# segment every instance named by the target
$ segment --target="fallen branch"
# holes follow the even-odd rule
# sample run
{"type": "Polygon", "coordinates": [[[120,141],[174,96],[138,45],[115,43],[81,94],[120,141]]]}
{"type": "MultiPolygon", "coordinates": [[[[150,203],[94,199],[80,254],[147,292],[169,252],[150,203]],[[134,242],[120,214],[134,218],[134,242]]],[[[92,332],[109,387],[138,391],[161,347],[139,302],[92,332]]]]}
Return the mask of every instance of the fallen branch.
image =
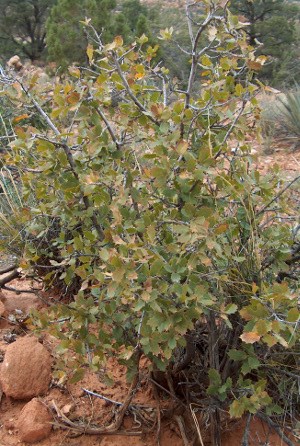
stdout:
{"type": "Polygon", "coordinates": [[[36,294],[41,289],[34,289],[36,288],[28,289],[22,289],[22,290],[12,287],[5,285],[2,288],[8,291],[11,291],[17,293],[15,294],[27,293],[36,294]]]}
{"type": "Polygon", "coordinates": [[[21,275],[20,271],[19,271],[16,269],[14,269],[10,274],[0,279],[0,290],[2,287],[3,289],[5,285],[10,282],[16,278],[19,278],[21,275]]]}
{"type": "Polygon", "coordinates": [[[16,264],[11,264],[11,265],[1,268],[0,269],[0,275],[1,275],[14,270],[18,268],[18,265],[16,264]]]}

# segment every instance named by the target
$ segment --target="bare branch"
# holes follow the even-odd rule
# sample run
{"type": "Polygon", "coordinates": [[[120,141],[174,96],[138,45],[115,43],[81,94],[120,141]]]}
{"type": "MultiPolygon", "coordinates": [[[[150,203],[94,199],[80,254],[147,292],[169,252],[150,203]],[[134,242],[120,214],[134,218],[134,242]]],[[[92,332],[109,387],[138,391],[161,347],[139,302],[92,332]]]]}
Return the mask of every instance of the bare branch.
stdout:
{"type": "Polygon", "coordinates": [[[118,149],[120,149],[122,145],[122,143],[118,141],[117,137],[114,132],[110,123],[102,111],[99,107],[95,107],[95,110],[105,124],[108,131],[111,137],[117,148],[118,149]]]}
{"type": "Polygon", "coordinates": [[[250,424],[252,415],[249,413],[247,417],[246,424],[242,440],[241,446],[249,446],[249,436],[250,424]]]}
{"type": "Polygon", "coordinates": [[[300,179],[300,175],[296,177],[288,183],[287,184],[272,200],[268,203],[256,214],[257,216],[261,214],[268,209],[268,207],[272,204],[277,201],[278,198],[282,195],[296,182],[300,179]]]}
{"type": "Polygon", "coordinates": [[[221,148],[220,149],[214,157],[216,159],[219,157],[222,152],[222,145],[223,147],[226,143],[232,132],[235,128],[237,123],[244,111],[247,101],[248,100],[244,99],[240,108],[226,134],[221,144],[221,148]]]}
{"type": "Polygon", "coordinates": [[[135,104],[151,121],[157,125],[160,125],[160,122],[153,118],[150,113],[137,98],[134,94],[129,85],[126,78],[125,77],[120,65],[119,60],[115,52],[112,52],[112,53],[117,70],[118,73],[126,90],[127,93],[132,100],[135,104]]]}

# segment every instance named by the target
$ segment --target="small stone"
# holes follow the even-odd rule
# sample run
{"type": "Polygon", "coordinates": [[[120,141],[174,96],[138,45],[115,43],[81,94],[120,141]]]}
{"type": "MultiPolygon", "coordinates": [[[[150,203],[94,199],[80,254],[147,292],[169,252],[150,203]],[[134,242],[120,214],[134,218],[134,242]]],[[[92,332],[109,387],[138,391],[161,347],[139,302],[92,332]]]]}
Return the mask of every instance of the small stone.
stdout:
{"type": "Polygon", "coordinates": [[[16,399],[26,399],[45,394],[48,390],[51,379],[51,357],[48,351],[33,337],[26,336],[19,339],[7,347],[1,368],[0,377],[0,381],[3,391],[6,396],[16,399]]]}
{"type": "Polygon", "coordinates": [[[50,435],[52,427],[51,422],[52,418],[46,406],[41,402],[35,398],[28,403],[24,406],[21,412],[18,420],[15,427],[19,430],[19,437],[21,441],[29,443],[33,443],[37,442],[46,438],[50,435]]]}
{"type": "Polygon", "coordinates": [[[72,404],[66,404],[66,405],[62,407],[61,412],[65,415],[69,415],[70,413],[74,408],[75,407],[74,404],[70,403],[72,404]]]}

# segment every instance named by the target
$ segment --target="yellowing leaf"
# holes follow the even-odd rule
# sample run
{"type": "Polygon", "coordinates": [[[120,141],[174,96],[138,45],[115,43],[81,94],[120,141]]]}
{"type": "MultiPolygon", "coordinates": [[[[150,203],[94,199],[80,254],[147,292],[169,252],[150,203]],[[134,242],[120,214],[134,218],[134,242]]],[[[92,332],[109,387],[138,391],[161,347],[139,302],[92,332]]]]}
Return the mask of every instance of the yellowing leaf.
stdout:
{"type": "Polygon", "coordinates": [[[169,27],[171,28],[167,28],[163,30],[160,30],[160,37],[158,37],[162,40],[171,40],[173,32],[173,27],[169,27]]]}
{"type": "Polygon", "coordinates": [[[91,64],[93,60],[93,56],[94,52],[93,46],[92,44],[88,44],[86,52],[89,60],[90,65],[91,64]]]}
{"type": "Polygon", "coordinates": [[[122,280],[124,276],[125,272],[125,271],[124,267],[120,267],[122,268],[118,268],[113,272],[112,277],[115,282],[120,283],[122,280]]]}
{"type": "Polygon", "coordinates": [[[244,413],[246,409],[242,401],[236,400],[230,405],[230,417],[233,418],[240,418],[244,413]]]}
{"type": "Polygon", "coordinates": [[[176,152],[180,154],[181,155],[183,155],[188,149],[189,145],[187,141],[186,140],[183,140],[179,141],[179,142],[176,147],[176,152]]]}
{"type": "Polygon", "coordinates": [[[244,332],[240,337],[240,339],[244,342],[248,344],[252,344],[260,340],[261,336],[257,333],[255,332],[244,332]]]}
{"type": "Polygon", "coordinates": [[[257,321],[255,325],[255,328],[257,332],[260,336],[267,334],[271,327],[271,323],[268,321],[264,319],[260,319],[262,320],[257,321]]]}
{"type": "Polygon", "coordinates": [[[274,336],[280,344],[286,348],[288,347],[288,343],[282,336],[277,333],[274,333],[274,336]]]}
{"type": "Polygon", "coordinates": [[[126,245],[126,242],[118,235],[113,235],[112,238],[115,244],[118,245],[126,245]]]}
{"type": "Polygon", "coordinates": [[[142,44],[147,43],[149,39],[148,38],[145,34],[141,34],[143,35],[138,38],[140,39],[137,39],[137,42],[142,45],[142,44]]]}
{"type": "Polygon", "coordinates": [[[77,104],[80,98],[80,96],[78,92],[74,91],[68,95],[67,98],[67,102],[72,105],[73,105],[77,104]]]}
{"type": "Polygon", "coordinates": [[[297,308],[293,308],[288,311],[287,320],[290,322],[297,322],[300,316],[300,313],[298,309],[297,308]]]}
{"type": "Polygon", "coordinates": [[[244,320],[249,321],[251,320],[253,316],[252,315],[249,311],[247,307],[246,308],[242,308],[239,312],[241,316],[244,320]]]}
{"type": "Polygon", "coordinates": [[[212,62],[208,55],[205,55],[201,57],[201,61],[202,65],[208,67],[208,66],[212,66],[212,62]]]}
{"type": "Polygon", "coordinates": [[[114,40],[114,43],[115,41],[117,47],[121,47],[123,44],[123,40],[122,36],[118,35],[120,36],[116,36],[114,40]]]}
{"type": "Polygon", "coordinates": [[[277,342],[275,338],[270,334],[265,335],[262,339],[263,341],[264,342],[270,347],[274,346],[277,342]]]}
{"type": "Polygon", "coordinates": [[[133,272],[130,272],[127,276],[129,280],[136,280],[138,277],[138,273],[137,275],[136,271],[131,271],[133,272]]]}
{"type": "Polygon", "coordinates": [[[136,79],[140,79],[144,77],[146,72],[145,73],[145,69],[144,65],[140,64],[137,64],[134,68],[136,72],[135,77],[136,79]]]}
{"type": "Polygon", "coordinates": [[[263,65],[259,60],[254,61],[250,60],[248,61],[247,62],[247,66],[252,70],[257,71],[261,70],[261,69],[263,65]]]}
{"type": "Polygon", "coordinates": [[[215,229],[215,233],[218,235],[223,233],[226,232],[228,228],[228,224],[224,223],[224,224],[217,225],[219,226],[215,229]]]}
{"type": "Polygon", "coordinates": [[[78,78],[80,78],[81,73],[79,69],[80,68],[74,67],[69,67],[68,70],[71,76],[78,78]]]}
{"type": "Polygon", "coordinates": [[[237,95],[237,96],[241,96],[244,92],[244,90],[243,86],[239,83],[238,84],[237,83],[235,87],[235,91],[237,95]]]}
{"type": "Polygon", "coordinates": [[[148,302],[150,300],[151,296],[149,292],[147,291],[143,291],[141,295],[141,299],[145,302],[148,302]]]}
{"type": "Polygon", "coordinates": [[[13,119],[13,123],[17,123],[21,121],[22,120],[29,118],[29,115],[27,114],[23,114],[19,116],[18,116],[13,119]]]}

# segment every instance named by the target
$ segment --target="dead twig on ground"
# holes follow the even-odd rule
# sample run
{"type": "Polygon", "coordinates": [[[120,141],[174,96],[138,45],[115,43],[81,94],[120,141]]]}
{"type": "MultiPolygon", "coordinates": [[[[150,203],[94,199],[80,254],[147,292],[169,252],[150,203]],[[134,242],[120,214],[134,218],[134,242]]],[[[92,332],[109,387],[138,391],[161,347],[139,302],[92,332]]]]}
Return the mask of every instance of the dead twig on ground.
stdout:
{"type": "Polygon", "coordinates": [[[69,430],[80,435],[86,434],[93,435],[119,435],[138,436],[143,434],[143,431],[121,431],[118,429],[114,429],[110,426],[106,427],[87,426],[87,425],[81,422],[77,422],[70,420],[67,416],[63,414],[61,410],[59,409],[54,401],[52,401],[52,409],[54,410],[56,419],[53,425],[60,428],[69,430]]]}
{"type": "Polygon", "coordinates": [[[154,382],[153,381],[149,381],[151,382],[153,394],[156,401],[157,407],[157,423],[156,438],[158,446],[160,446],[161,425],[161,412],[159,395],[158,394],[157,389],[154,382]]]}
{"type": "Polygon", "coordinates": [[[0,275],[10,272],[17,269],[18,267],[18,265],[14,263],[15,264],[12,264],[2,268],[0,268],[0,275]]]}
{"type": "Polygon", "coordinates": [[[13,269],[11,273],[4,277],[0,279],[0,289],[5,287],[7,283],[8,283],[15,279],[20,277],[21,275],[20,271],[16,270],[18,269],[13,269]]]}
{"type": "Polygon", "coordinates": [[[195,424],[197,433],[198,435],[199,441],[201,445],[201,446],[205,446],[204,445],[202,437],[200,428],[199,423],[194,410],[192,406],[192,404],[190,404],[190,408],[191,414],[195,424]]]}
{"type": "Polygon", "coordinates": [[[187,437],[187,436],[186,432],[183,418],[181,416],[175,415],[174,419],[175,419],[178,425],[183,442],[184,446],[191,446],[191,444],[187,437]]]}
{"type": "Polygon", "coordinates": [[[271,420],[270,417],[269,417],[262,413],[259,412],[255,415],[270,426],[280,437],[285,444],[289,446],[295,446],[295,445],[284,433],[278,424],[271,420]]]}

